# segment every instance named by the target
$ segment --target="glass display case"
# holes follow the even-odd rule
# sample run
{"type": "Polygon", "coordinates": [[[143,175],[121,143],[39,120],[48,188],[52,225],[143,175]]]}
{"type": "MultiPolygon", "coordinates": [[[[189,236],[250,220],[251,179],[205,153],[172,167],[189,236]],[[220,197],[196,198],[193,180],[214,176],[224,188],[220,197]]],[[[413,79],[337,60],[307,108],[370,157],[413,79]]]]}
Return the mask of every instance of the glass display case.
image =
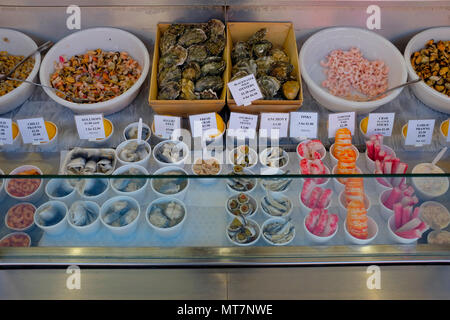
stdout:
{"type": "MultiPolygon", "coordinates": [[[[394,92],[396,96],[370,111],[350,109],[340,111],[355,112],[352,130],[335,129],[330,139],[331,114],[304,75],[313,73],[306,56],[303,65],[301,52],[315,29],[347,24],[344,18],[306,25],[289,15],[290,8],[307,12],[316,5],[325,12],[331,8],[304,1],[288,1],[278,8],[267,2],[253,4],[194,2],[200,12],[179,4],[143,4],[139,1],[126,5],[124,17],[107,26],[129,30],[144,42],[133,42],[111,32],[114,41],[128,41],[130,55],[140,61],[142,82],[119,110],[83,110],[83,104],[67,103],[50,89],[35,88],[28,99],[19,106],[1,115],[0,119],[12,119],[12,144],[0,145],[0,264],[50,264],[55,263],[177,265],[309,264],[363,262],[429,262],[450,261],[450,193],[449,189],[450,157],[446,151],[449,115],[430,107],[410,86],[394,92]],[[211,116],[219,134],[195,138],[187,113],[215,113],[218,103],[209,110],[207,104],[177,101],[183,110],[179,129],[170,138],[158,136],[159,124],[148,96],[157,77],[149,77],[159,61],[150,66],[159,22],[207,22],[210,17],[224,21],[267,21],[264,9],[283,12],[281,20],[292,21],[292,38],[298,47],[290,61],[296,60],[294,73],[300,83],[299,108],[290,111],[317,115],[317,136],[310,139],[292,136],[294,113],[283,113],[288,119],[286,134],[266,137],[262,134],[261,114],[257,114],[257,125],[254,138],[235,139],[229,134],[230,112],[227,106],[211,116]],[[80,139],[75,115],[101,114],[105,139],[80,139]],[[368,135],[369,113],[395,114],[391,136],[368,135]],[[405,136],[428,134],[407,129],[410,120],[434,120],[429,143],[407,144],[405,136]],[[33,124],[19,121],[42,118],[49,142],[24,143],[24,138],[33,140],[33,124]],[[159,21],[149,19],[144,22],[152,31],[145,30],[143,19],[155,14],[159,5],[164,8],[159,21]],[[147,13],[136,12],[135,26],[127,17],[139,7],[147,7],[147,13]],[[135,137],[140,118],[143,124],[142,138],[135,137]],[[187,12],[187,19],[177,17],[182,12],[187,12]],[[441,150],[441,156],[435,164],[431,164],[441,150]],[[254,17],[248,11],[255,6],[254,17]]],[[[40,83],[44,84],[59,56],[58,39],[74,31],[52,31],[45,25],[42,32],[31,32],[39,41],[51,39],[57,43],[47,55],[40,56],[40,83]]],[[[448,23],[448,15],[438,14],[436,20],[425,18],[416,26],[412,20],[405,21],[408,36],[399,43],[393,30],[382,29],[382,33],[401,50],[417,31],[448,23]]],[[[103,25],[93,19],[102,10],[111,17],[118,13],[112,7],[98,8],[80,5],[86,28],[103,25]]],[[[223,53],[228,69],[223,74],[225,85],[219,101],[225,101],[227,79],[232,76],[231,40],[223,53]]],[[[95,49],[92,43],[84,44],[73,33],[69,53],[95,49]]],[[[7,17],[0,26],[28,33],[33,22],[28,20],[22,28],[7,17]]],[[[380,5],[386,13],[388,25],[403,1],[380,5]]],[[[277,113],[283,102],[264,105],[265,112],[277,113]]],[[[332,5],[335,15],[346,9],[346,2],[337,1],[332,5]]],[[[50,7],[48,11],[36,10],[39,17],[55,16],[57,10],[50,7]]],[[[436,1],[435,6],[448,13],[449,5],[436,1]]],[[[423,9],[416,1],[409,1],[415,13],[423,9]]],[[[181,115],[167,107],[159,115],[181,115]]],[[[30,10],[27,1],[22,2],[24,16],[30,10]]],[[[355,7],[364,9],[368,3],[359,0],[355,7]]],[[[408,76],[405,65],[400,81],[405,82],[408,76]]],[[[9,9],[0,5],[0,14],[6,15],[9,9]]],[[[450,111],[450,97],[446,108],[450,111]]]]}

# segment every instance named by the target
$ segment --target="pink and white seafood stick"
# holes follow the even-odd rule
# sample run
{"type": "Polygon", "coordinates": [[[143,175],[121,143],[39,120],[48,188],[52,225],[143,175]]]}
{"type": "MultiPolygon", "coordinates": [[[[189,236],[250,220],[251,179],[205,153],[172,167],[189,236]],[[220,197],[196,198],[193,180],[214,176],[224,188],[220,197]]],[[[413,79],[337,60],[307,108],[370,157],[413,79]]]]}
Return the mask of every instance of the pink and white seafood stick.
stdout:
{"type": "Polygon", "coordinates": [[[322,236],[328,237],[329,236],[333,234],[336,230],[338,226],[338,222],[339,218],[338,217],[336,214],[331,214],[328,219],[327,224],[324,231],[323,230],[322,236]]]}
{"type": "Polygon", "coordinates": [[[317,203],[317,207],[320,208],[326,208],[329,204],[331,201],[331,199],[333,191],[330,189],[324,189],[317,203]]]}
{"type": "Polygon", "coordinates": [[[378,160],[381,161],[387,156],[386,152],[381,150],[381,146],[383,145],[383,136],[381,135],[371,135],[370,140],[366,141],[366,151],[369,158],[374,161],[378,160]]]}
{"type": "Polygon", "coordinates": [[[413,230],[409,230],[401,232],[395,232],[398,236],[403,238],[410,239],[417,239],[421,237],[422,232],[419,231],[421,230],[414,229],[413,230]]]}
{"type": "Polygon", "coordinates": [[[403,191],[396,187],[392,189],[389,195],[385,201],[384,200],[384,205],[388,208],[392,210],[395,203],[398,203],[401,199],[403,195],[403,191]]]}
{"type": "Polygon", "coordinates": [[[322,189],[319,187],[315,187],[312,192],[308,200],[307,205],[310,208],[316,208],[317,206],[317,204],[322,192],[322,189]]]}
{"type": "Polygon", "coordinates": [[[422,222],[419,218],[415,218],[402,225],[399,229],[396,230],[396,232],[401,232],[409,230],[411,230],[415,229],[420,226],[422,222]]]}
{"type": "Polygon", "coordinates": [[[394,204],[395,233],[400,237],[408,239],[417,239],[421,237],[423,232],[425,232],[428,228],[425,222],[420,219],[420,211],[419,207],[414,208],[414,210],[412,206],[406,206],[404,207],[401,202],[394,204]]]}
{"type": "Polygon", "coordinates": [[[321,210],[319,209],[313,209],[308,215],[306,218],[305,223],[306,226],[308,230],[312,233],[321,213],[321,210]]]}
{"type": "Polygon", "coordinates": [[[414,219],[419,218],[420,210],[419,206],[418,208],[417,206],[413,211],[412,216],[411,214],[411,219],[414,219]]]}
{"type": "Polygon", "coordinates": [[[328,219],[328,214],[327,210],[322,210],[312,233],[319,236],[324,232],[328,219]]]}
{"type": "Polygon", "coordinates": [[[401,199],[402,206],[413,206],[418,203],[418,198],[416,196],[410,197],[406,196],[401,199]]]}
{"type": "Polygon", "coordinates": [[[401,224],[402,226],[408,222],[408,220],[409,222],[411,217],[412,211],[412,207],[408,206],[407,207],[403,207],[402,212],[402,217],[401,224]]]}
{"type": "Polygon", "coordinates": [[[298,150],[299,155],[304,158],[311,160],[318,159],[320,159],[322,156],[319,151],[323,150],[323,144],[319,141],[321,140],[309,140],[300,144],[298,150]]]}
{"type": "Polygon", "coordinates": [[[303,188],[300,196],[302,201],[304,205],[312,209],[317,208],[326,208],[331,201],[332,191],[331,189],[324,189],[315,185],[317,184],[312,180],[306,180],[303,185],[303,188]]]}
{"type": "Polygon", "coordinates": [[[306,205],[308,203],[308,199],[309,199],[312,192],[316,186],[316,185],[313,180],[305,180],[301,194],[301,198],[302,202],[306,205]]]}
{"type": "Polygon", "coordinates": [[[401,204],[402,203],[398,203],[394,204],[393,208],[395,220],[395,226],[396,230],[401,227],[402,223],[402,220],[403,208],[401,204]]]}
{"type": "Polygon", "coordinates": [[[323,237],[332,235],[336,230],[338,226],[338,222],[339,218],[336,214],[329,214],[327,209],[318,209],[316,208],[309,213],[305,220],[305,224],[307,229],[313,234],[319,236],[323,236],[323,237]]]}

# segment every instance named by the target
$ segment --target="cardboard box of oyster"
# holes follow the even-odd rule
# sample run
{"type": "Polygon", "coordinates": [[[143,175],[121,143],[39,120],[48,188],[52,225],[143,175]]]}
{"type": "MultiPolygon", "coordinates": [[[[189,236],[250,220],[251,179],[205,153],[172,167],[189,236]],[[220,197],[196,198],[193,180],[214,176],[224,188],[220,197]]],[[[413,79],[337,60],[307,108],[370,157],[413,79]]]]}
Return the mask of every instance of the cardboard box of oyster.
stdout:
{"type": "Polygon", "coordinates": [[[218,112],[225,106],[226,96],[226,86],[231,65],[227,63],[228,52],[225,25],[219,20],[213,19],[208,22],[195,24],[158,24],[153,57],[149,99],[149,104],[156,113],[160,114],[186,117],[193,114],[218,112]],[[162,70],[166,74],[161,74],[162,70]]]}
{"type": "Polygon", "coordinates": [[[227,68],[229,82],[235,79],[237,73],[243,70],[242,76],[250,70],[254,69],[255,65],[246,66],[248,59],[247,49],[249,54],[255,61],[257,68],[257,82],[265,98],[254,101],[248,106],[238,106],[227,87],[227,103],[231,111],[250,113],[273,112],[285,112],[296,111],[302,104],[303,100],[301,78],[296,40],[293,24],[288,22],[284,23],[256,22],[227,22],[227,68]],[[264,32],[259,31],[265,28],[266,34],[260,39],[264,32]],[[274,97],[268,97],[275,93],[274,97]],[[259,36],[254,34],[260,32],[259,36]]]}

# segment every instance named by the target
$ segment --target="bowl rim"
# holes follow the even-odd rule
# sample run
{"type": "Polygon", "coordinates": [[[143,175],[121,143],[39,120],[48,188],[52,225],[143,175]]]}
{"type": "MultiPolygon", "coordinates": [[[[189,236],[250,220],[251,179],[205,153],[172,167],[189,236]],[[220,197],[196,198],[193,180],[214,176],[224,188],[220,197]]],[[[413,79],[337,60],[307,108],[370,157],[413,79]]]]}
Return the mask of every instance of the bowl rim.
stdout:
{"type": "Polygon", "coordinates": [[[256,239],[248,243],[239,243],[232,240],[229,234],[228,229],[234,219],[230,221],[230,222],[226,224],[225,231],[227,239],[233,244],[241,247],[250,246],[256,244],[260,239],[262,235],[262,230],[260,225],[254,220],[250,218],[246,218],[246,220],[253,224],[257,227],[258,231],[258,235],[256,239]]]}
{"type": "MultiPolygon", "coordinates": [[[[33,68],[30,73],[26,79],[28,81],[32,81],[34,77],[36,77],[38,73],[40,70],[41,60],[41,56],[39,52],[36,52],[33,57],[34,57],[35,61],[33,68]]],[[[17,35],[22,37],[25,41],[34,43],[35,47],[34,49],[37,49],[38,47],[35,41],[30,37],[24,33],[21,32],[14,29],[8,28],[0,28],[0,31],[5,30],[9,32],[16,33],[17,35]]],[[[0,104],[5,100],[14,95],[20,94],[19,91],[18,89],[26,87],[27,86],[19,86],[6,94],[2,96],[0,96],[0,104]]],[[[25,84],[27,83],[23,83],[21,84],[25,84]]]]}
{"type": "Polygon", "coordinates": [[[109,100],[90,104],[76,103],[61,98],[55,94],[53,90],[44,87],[43,89],[48,96],[57,103],[62,105],[71,109],[86,106],[93,108],[99,109],[107,107],[112,101],[116,102],[119,98],[124,99],[134,94],[139,89],[146,79],[150,68],[150,57],[147,49],[142,41],[138,37],[131,33],[120,28],[108,27],[96,27],[85,29],[72,33],[58,41],[47,53],[42,61],[40,70],[39,71],[39,78],[41,83],[45,85],[51,86],[50,81],[44,77],[44,72],[42,66],[49,64],[53,64],[54,61],[50,61],[50,53],[53,53],[60,46],[62,42],[68,41],[72,38],[77,36],[81,33],[97,31],[106,32],[110,31],[117,32],[121,32],[131,39],[135,41],[137,46],[144,52],[144,62],[142,66],[142,71],[140,76],[134,84],[130,88],[120,95],[109,100]]]}
{"type": "Polygon", "coordinates": [[[282,198],[287,199],[287,200],[290,204],[290,208],[287,212],[287,213],[281,216],[274,216],[269,213],[263,208],[262,203],[262,202],[266,196],[267,195],[263,195],[258,202],[259,207],[261,207],[261,210],[266,218],[270,219],[273,218],[283,218],[287,219],[288,218],[292,215],[294,207],[294,204],[292,200],[286,195],[282,193],[272,193],[274,198],[282,198]]]}
{"type": "Polygon", "coordinates": [[[12,170],[9,175],[13,175],[18,174],[23,171],[28,170],[27,168],[31,168],[34,169],[40,173],[37,178],[31,178],[34,179],[39,179],[40,183],[36,190],[28,195],[22,197],[18,197],[13,195],[9,192],[7,187],[8,187],[9,182],[14,178],[6,178],[4,182],[4,189],[7,194],[7,195],[16,200],[19,200],[27,202],[33,196],[38,193],[43,186],[44,182],[41,176],[44,175],[42,170],[36,166],[32,165],[20,165],[12,170]],[[12,172],[17,171],[14,173],[12,172]]]}
{"type": "Polygon", "coordinates": [[[30,202],[20,202],[10,206],[5,215],[5,225],[8,229],[13,230],[19,232],[24,232],[32,228],[33,225],[35,225],[34,219],[34,215],[37,209],[37,207],[33,204],[30,202]],[[33,215],[33,219],[31,224],[23,228],[15,228],[11,227],[8,223],[8,216],[10,215],[10,211],[11,209],[16,207],[20,205],[31,205],[34,209],[33,215]]]}
{"type": "Polygon", "coordinates": [[[29,239],[29,243],[27,247],[31,247],[31,238],[29,234],[25,232],[21,231],[16,231],[9,233],[4,236],[1,239],[0,237],[0,242],[1,242],[9,237],[13,235],[24,235],[29,239]]]}
{"type": "MultiPolygon", "coordinates": [[[[411,47],[417,42],[419,38],[425,34],[430,34],[431,38],[435,38],[431,34],[438,30],[446,30],[450,32],[450,26],[442,26],[440,27],[436,27],[428,28],[418,33],[413,37],[409,40],[405,48],[403,57],[405,61],[406,67],[408,74],[411,78],[417,78],[418,76],[412,67],[410,59],[411,53],[411,47]]],[[[423,80],[418,83],[414,85],[419,87],[426,92],[436,98],[441,100],[441,102],[445,102],[450,103],[450,97],[446,96],[445,94],[441,93],[425,84],[423,80]]]]}
{"type": "Polygon", "coordinates": [[[41,205],[35,210],[34,219],[34,224],[40,228],[41,229],[45,231],[54,229],[64,224],[65,223],[63,222],[68,220],[68,210],[69,210],[67,206],[64,202],[57,200],[51,200],[46,202],[41,205]],[[35,214],[38,213],[39,209],[50,203],[55,204],[62,206],[65,210],[65,214],[63,218],[55,224],[48,226],[44,226],[38,222],[37,217],[39,215],[35,214]]]}
{"type": "MultiPolygon", "coordinates": [[[[116,176],[122,174],[124,170],[125,171],[133,168],[139,170],[142,175],[149,175],[149,173],[147,169],[141,165],[130,163],[131,164],[127,164],[115,169],[111,175],[112,176],[116,176]]],[[[145,179],[145,182],[143,186],[137,190],[136,190],[132,192],[127,192],[119,190],[115,187],[114,182],[110,182],[110,185],[112,190],[120,195],[126,195],[131,196],[130,193],[134,195],[137,192],[142,191],[143,188],[147,188],[149,183],[149,179],[145,179]]]]}
{"type": "Polygon", "coordinates": [[[335,104],[347,104],[347,107],[357,109],[361,109],[361,111],[372,108],[375,106],[381,106],[395,99],[400,94],[403,89],[403,87],[393,91],[383,98],[372,101],[363,102],[344,99],[333,95],[313,81],[309,75],[304,61],[305,51],[307,46],[316,41],[316,38],[331,32],[344,31],[351,31],[354,33],[361,33],[364,35],[370,35],[384,43],[387,47],[391,48],[394,55],[398,58],[398,62],[402,67],[402,83],[407,82],[408,74],[405,61],[400,51],[388,40],[384,37],[372,31],[357,27],[351,27],[341,26],[339,27],[327,27],[316,32],[305,41],[300,49],[299,58],[300,67],[302,71],[302,75],[307,85],[317,91],[318,90],[325,95],[326,99],[335,104]]]}

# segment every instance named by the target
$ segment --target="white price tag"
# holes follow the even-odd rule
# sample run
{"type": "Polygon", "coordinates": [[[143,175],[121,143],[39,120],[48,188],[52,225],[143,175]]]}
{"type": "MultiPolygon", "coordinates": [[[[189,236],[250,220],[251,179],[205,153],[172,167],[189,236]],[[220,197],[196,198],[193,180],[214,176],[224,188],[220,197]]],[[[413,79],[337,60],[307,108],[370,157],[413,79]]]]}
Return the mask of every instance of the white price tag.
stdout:
{"type": "Polygon", "coordinates": [[[314,112],[291,112],[290,117],[290,137],[299,138],[308,138],[313,139],[317,137],[318,128],[317,123],[318,125],[318,114],[314,112]]]}
{"type": "Polygon", "coordinates": [[[0,118],[0,145],[4,145],[11,144],[13,143],[12,126],[12,120],[10,119],[4,118],[0,118]]]}
{"type": "Polygon", "coordinates": [[[388,137],[392,135],[392,131],[395,117],[395,113],[370,113],[368,119],[367,135],[380,134],[388,137]]]}
{"type": "Polygon", "coordinates": [[[171,138],[173,131],[181,128],[181,117],[155,115],[154,117],[155,131],[156,136],[158,136],[164,138],[171,138]]]}
{"type": "Polygon", "coordinates": [[[430,120],[409,120],[405,143],[405,145],[409,145],[420,146],[427,145],[431,143],[435,122],[434,118],[430,120]]]}
{"type": "Polygon", "coordinates": [[[17,121],[20,133],[21,133],[24,144],[33,144],[38,145],[42,143],[48,143],[49,139],[47,131],[45,125],[44,119],[42,117],[40,118],[22,119],[17,121]]]}
{"type": "Polygon", "coordinates": [[[194,137],[202,137],[208,130],[208,135],[213,135],[218,133],[216,115],[215,113],[207,113],[205,114],[193,115],[189,117],[190,121],[191,132],[194,137]]]}
{"type": "MultiPolygon", "coordinates": [[[[447,142],[450,142],[450,126],[449,127],[447,130],[447,142]]],[[[449,124],[450,125],[450,118],[447,120],[449,124]]]]}
{"type": "Polygon", "coordinates": [[[328,137],[330,138],[334,138],[337,130],[341,128],[348,128],[351,132],[352,135],[354,135],[355,123],[355,112],[346,112],[344,113],[333,113],[329,114],[328,125],[328,137]]]}
{"type": "Polygon", "coordinates": [[[249,75],[241,78],[234,81],[228,83],[228,86],[235,101],[238,106],[244,105],[245,106],[251,105],[251,102],[255,100],[262,99],[263,97],[255,78],[253,74],[249,75]]]}
{"type": "Polygon", "coordinates": [[[231,112],[230,117],[229,123],[229,127],[227,131],[228,136],[247,138],[251,139],[255,138],[258,118],[258,116],[256,115],[247,114],[231,112]]]}
{"type": "Polygon", "coordinates": [[[105,139],[105,132],[103,118],[103,114],[91,114],[89,115],[75,115],[75,120],[77,129],[80,139],[94,140],[99,139],[105,139]]]}
{"type": "Polygon", "coordinates": [[[288,131],[289,117],[289,113],[261,113],[260,136],[265,137],[280,138],[287,137],[288,131]]]}

